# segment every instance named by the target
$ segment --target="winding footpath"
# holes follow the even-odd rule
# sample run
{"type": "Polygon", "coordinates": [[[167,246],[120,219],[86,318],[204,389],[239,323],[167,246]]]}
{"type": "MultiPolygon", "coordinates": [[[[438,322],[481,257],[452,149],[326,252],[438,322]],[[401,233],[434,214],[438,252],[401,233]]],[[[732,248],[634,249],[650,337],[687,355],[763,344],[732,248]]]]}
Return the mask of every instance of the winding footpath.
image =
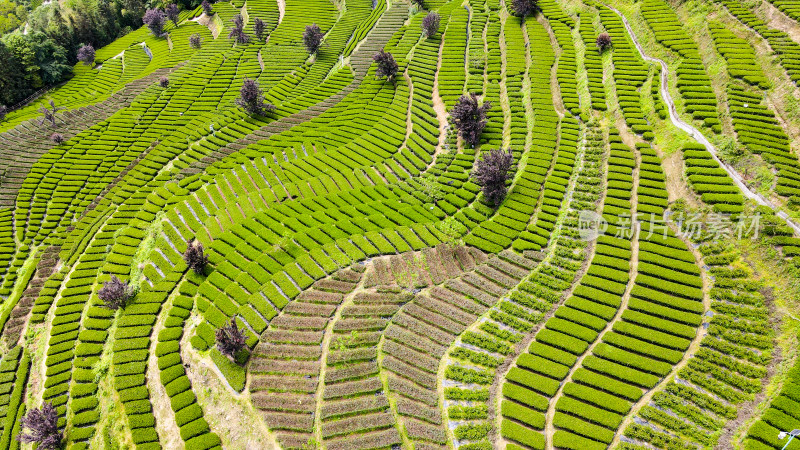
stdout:
{"type": "Polygon", "coordinates": [[[644,60],[660,64],[662,69],[660,90],[662,98],[668,107],[670,119],[675,126],[689,134],[695,140],[706,148],[712,156],[729,175],[745,197],[749,198],[759,204],[770,208],[794,230],[795,234],[800,234],[800,226],[784,212],[779,210],[775,205],[761,195],[750,190],[739,173],[718,157],[718,149],[697,129],[679,118],[676,107],[668,89],[669,68],[663,60],[646,55],[626,17],[618,10],[608,5],[603,5],[619,16],[639,53],[644,60]]]}

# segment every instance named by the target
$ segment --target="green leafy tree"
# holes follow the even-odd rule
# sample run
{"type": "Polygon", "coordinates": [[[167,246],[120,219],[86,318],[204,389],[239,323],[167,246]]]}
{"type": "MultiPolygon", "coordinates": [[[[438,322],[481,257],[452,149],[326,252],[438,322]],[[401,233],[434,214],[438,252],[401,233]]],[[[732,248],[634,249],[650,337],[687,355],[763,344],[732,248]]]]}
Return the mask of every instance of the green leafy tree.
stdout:
{"type": "Polygon", "coordinates": [[[0,104],[11,106],[29,94],[33,91],[29,85],[24,72],[24,67],[15,54],[1,39],[0,42],[0,61],[4,62],[0,66],[0,104]]]}
{"type": "Polygon", "coordinates": [[[13,30],[20,26],[27,18],[27,12],[24,6],[15,3],[7,0],[2,0],[0,3],[0,34],[4,34],[13,30]]]}

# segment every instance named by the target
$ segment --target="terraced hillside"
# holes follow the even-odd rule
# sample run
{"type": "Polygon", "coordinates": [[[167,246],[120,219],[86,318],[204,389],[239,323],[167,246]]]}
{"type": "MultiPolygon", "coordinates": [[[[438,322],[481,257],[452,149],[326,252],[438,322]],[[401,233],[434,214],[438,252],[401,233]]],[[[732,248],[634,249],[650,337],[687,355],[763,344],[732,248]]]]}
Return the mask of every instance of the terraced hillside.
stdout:
{"type": "Polygon", "coordinates": [[[423,0],[235,0],[184,11],[157,36],[142,26],[96,52],[94,63],[75,65],[73,78],[0,119],[0,448],[33,448],[16,437],[30,431],[36,413],[52,408],[56,442],[41,448],[236,449],[606,449],[783,448],[789,438],[778,434],[800,428],[800,159],[800,9],[789,0],[641,0],[423,0]],[[486,112],[473,146],[462,110],[473,95],[486,112]],[[254,79],[269,108],[253,114],[242,100],[254,79]],[[303,38],[315,23],[324,38],[312,53],[303,38]],[[398,69],[386,78],[380,52],[390,53],[398,69]],[[249,39],[235,40],[237,19],[249,39]],[[487,166],[499,183],[477,176],[487,166]],[[527,1],[538,7],[534,14],[520,14],[527,1]]]}

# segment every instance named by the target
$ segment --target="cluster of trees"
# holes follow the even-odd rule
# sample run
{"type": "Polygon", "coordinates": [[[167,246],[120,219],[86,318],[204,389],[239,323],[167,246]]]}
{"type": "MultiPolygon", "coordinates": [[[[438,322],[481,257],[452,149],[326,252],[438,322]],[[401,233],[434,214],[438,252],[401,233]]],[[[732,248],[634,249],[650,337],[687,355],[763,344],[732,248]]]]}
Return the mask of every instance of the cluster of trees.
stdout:
{"type": "MultiPolygon", "coordinates": [[[[73,65],[80,61],[90,64],[95,59],[79,52],[87,46],[93,50],[101,47],[137,28],[147,21],[152,32],[160,35],[167,20],[177,22],[178,10],[194,8],[201,4],[199,0],[179,0],[163,9],[147,9],[154,0],[72,0],[68,2],[53,1],[42,5],[31,11],[23,4],[17,4],[10,0],[0,0],[0,48],[0,105],[11,106],[25,99],[40,89],[57,84],[71,76],[73,65]]],[[[212,6],[206,2],[209,10],[212,6]]]]}
{"type": "Polygon", "coordinates": [[[70,76],[73,65],[79,61],[78,52],[85,44],[98,48],[141,25],[141,15],[130,15],[130,4],[135,4],[137,0],[76,0],[65,4],[55,1],[40,6],[26,15],[26,30],[17,29],[0,37],[0,104],[12,105],[24,99],[43,87],[59,83],[70,76]]]}
{"type": "Polygon", "coordinates": [[[24,5],[18,4],[10,0],[0,0],[0,34],[11,31],[20,26],[26,20],[28,12],[27,8],[24,5]]]}

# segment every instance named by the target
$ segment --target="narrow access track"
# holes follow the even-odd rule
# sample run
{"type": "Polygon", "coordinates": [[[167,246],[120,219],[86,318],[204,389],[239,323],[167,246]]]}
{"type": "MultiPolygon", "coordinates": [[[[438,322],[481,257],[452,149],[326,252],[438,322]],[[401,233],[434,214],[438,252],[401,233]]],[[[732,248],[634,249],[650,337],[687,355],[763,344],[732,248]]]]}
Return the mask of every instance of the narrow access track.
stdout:
{"type": "Polygon", "coordinates": [[[745,197],[749,198],[759,204],[770,208],[794,230],[795,234],[800,234],[800,226],[784,212],[779,210],[774,204],[761,195],[750,190],[746,185],[741,175],[734,169],[718,157],[718,150],[699,130],[682,120],[678,115],[676,107],[668,89],[669,70],[665,61],[645,54],[643,49],[627,19],[620,11],[608,5],[603,5],[619,16],[639,53],[644,60],[660,64],[662,69],[660,90],[662,98],[668,107],[670,119],[675,126],[689,134],[695,140],[706,148],[712,156],[729,175],[745,197]]]}

